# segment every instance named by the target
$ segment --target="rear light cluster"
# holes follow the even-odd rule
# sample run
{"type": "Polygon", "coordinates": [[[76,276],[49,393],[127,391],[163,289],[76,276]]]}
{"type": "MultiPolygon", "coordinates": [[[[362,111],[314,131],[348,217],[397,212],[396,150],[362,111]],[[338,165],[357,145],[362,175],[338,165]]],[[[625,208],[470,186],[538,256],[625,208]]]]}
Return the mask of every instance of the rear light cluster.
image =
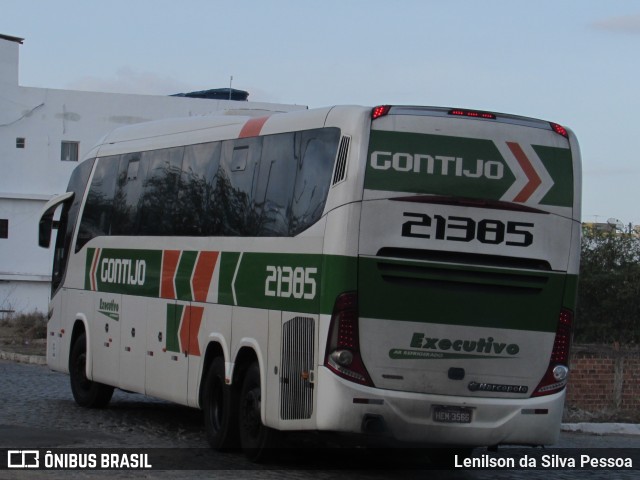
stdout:
{"type": "Polygon", "coordinates": [[[374,386],[365,367],[361,357],[359,343],[359,331],[358,300],[356,292],[347,292],[338,296],[335,303],[330,326],[324,365],[341,377],[363,385],[374,386]]]}
{"type": "Polygon", "coordinates": [[[449,115],[458,116],[462,116],[475,118],[490,119],[496,119],[496,115],[492,113],[473,110],[459,109],[453,109],[448,112],[449,115]]]}
{"type": "Polygon", "coordinates": [[[371,114],[372,120],[379,118],[388,114],[392,106],[388,105],[384,105],[380,106],[374,107],[371,114]]]}
{"type": "Polygon", "coordinates": [[[558,134],[567,138],[568,138],[568,131],[562,126],[558,124],[551,122],[550,121],[550,125],[553,131],[558,134]]]}
{"type": "Polygon", "coordinates": [[[562,309],[559,319],[552,352],[548,368],[540,383],[532,395],[532,397],[537,397],[552,394],[560,391],[566,386],[569,370],[568,366],[572,332],[573,316],[573,311],[566,309],[562,309]]]}

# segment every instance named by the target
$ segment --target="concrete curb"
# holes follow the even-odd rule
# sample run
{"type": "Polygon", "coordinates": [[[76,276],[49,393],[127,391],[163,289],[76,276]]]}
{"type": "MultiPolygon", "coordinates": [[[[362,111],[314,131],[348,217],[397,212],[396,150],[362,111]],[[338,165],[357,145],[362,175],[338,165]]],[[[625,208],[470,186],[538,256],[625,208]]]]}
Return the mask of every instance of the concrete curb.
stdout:
{"type": "Polygon", "coordinates": [[[630,435],[640,435],[640,424],[618,423],[563,423],[561,427],[562,431],[567,432],[584,433],[596,435],[609,435],[613,434],[630,435]]]}
{"type": "Polygon", "coordinates": [[[2,351],[0,349],[0,360],[7,360],[21,363],[25,363],[41,365],[45,365],[47,364],[45,356],[37,355],[27,355],[10,352],[2,351]]]}

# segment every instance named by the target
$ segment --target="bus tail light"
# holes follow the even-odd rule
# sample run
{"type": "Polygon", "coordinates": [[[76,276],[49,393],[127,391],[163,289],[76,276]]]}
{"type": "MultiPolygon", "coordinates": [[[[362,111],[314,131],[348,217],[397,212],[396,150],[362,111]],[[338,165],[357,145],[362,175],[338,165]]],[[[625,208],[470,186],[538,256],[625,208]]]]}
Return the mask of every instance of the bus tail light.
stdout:
{"type": "Polygon", "coordinates": [[[361,358],[359,343],[359,333],[358,298],[356,292],[347,292],[338,296],[335,303],[330,326],[324,365],[332,371],[343,378],[363,385],[374,386],[361,358]]]}
{"type": "Polygon", "coordinates": [[[568,366],[572,332],[573,316],[573,312],[568,309],[561,309],[551,357],[546,373],[532,395],[532,397],[537,397],[552,394],[560,391],[566,387],[569,370],[568,366]]]}
{"type": "Polygon", "coordinates": [[[565,137],[566,139],[569,135],[567,130],[562,126],[556,123],[550,122],[550,125],[553,131],[558,134],[565,137]]]}
{"type": "Polygon", "coordinates": [[[473,118],[489,119],[494,120],[497,118],[496,115],[490,112],[481,111],[464,109],[452,109],[448,111],[448,115],[468,117],[473,118]]]}
{"type": "Polygon", "coordinates": [[[372,120],[379,118],[388,114],[392,106],[388,105],[382,105],[374,108],[373,109],[371,114],[372,120]]]}

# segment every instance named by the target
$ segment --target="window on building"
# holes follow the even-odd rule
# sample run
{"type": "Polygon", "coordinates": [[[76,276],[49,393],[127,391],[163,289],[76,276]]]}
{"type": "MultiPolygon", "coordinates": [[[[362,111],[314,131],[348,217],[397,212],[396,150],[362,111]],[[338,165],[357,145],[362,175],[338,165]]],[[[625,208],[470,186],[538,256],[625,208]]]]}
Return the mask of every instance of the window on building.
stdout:
{"type": "Polygon", "coordinates": [[[71,141],[62,141],[61,146],[61,161],[70,161],[77,162],[78,160],[79,146],[79,142],[71,141]]]}
{"type": "Polygon", "coordinates": [[[8,219],[0,219],[0,239],[7,239],[8,237],[8,219]]]}
{"type": "Polygon", "coordinates": [[[18,137],[17,139],[16,137],[16,148],[20,148],[25,149],[26,139],[22,137],[18,137]]]}

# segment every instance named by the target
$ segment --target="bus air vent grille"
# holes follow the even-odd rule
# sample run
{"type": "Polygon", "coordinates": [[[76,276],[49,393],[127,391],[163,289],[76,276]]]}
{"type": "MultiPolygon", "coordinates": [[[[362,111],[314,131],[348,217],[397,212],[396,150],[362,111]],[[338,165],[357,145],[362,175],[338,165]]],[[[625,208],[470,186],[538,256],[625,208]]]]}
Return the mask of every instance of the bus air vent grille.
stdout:
{"type": "Polygon", "coordinates": [[[384,281],[401,285],[422,288],[433,288],[441,290],[458,291],[468,290],[477,292],[482,291],[489,293],[525,293],[538,294],[544,290],[549,280],[548,274],[544,272],[522,271],[441,263],[410,263],[400,260],[387,260],[378,261],[378,269],[384,281]]]}
{"type": "Polygon", "coordinates": [[[296,317],[284,323],[283,328],[281,367],[280,372],[281,406],[281,419],[286,420],[310,419],[313,412],[313,379],[315,322],[313,318],[303,317],[296,317]]]}
{"type": "Polygon", "coordinates": [[[351,138],[350,136],[342,136],[340,143],[336,161],[332,185],[336,185],[342,181],[346,178],[346,170],[347,164],[348,154],[351,138]]]}

